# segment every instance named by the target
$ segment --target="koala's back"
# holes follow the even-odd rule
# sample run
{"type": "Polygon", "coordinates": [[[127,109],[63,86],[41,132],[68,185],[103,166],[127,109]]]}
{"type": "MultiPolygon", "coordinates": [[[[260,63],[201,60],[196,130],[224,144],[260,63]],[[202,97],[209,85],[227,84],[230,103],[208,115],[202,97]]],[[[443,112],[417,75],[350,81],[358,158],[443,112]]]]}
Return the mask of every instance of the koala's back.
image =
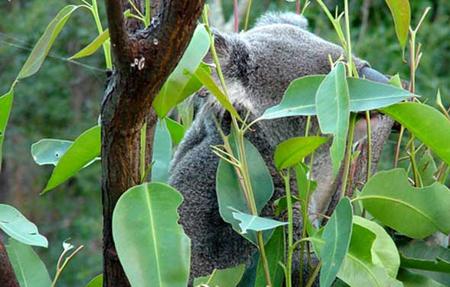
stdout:
{"type": "MultiPolygon", "coordinates": [[[[331,64],[329,59],[336,60],[344,53],[341,48],[316,36],[305,30],[305,20],[299,16],[282,14],[276,15],[271,14],[260,20],[260,26],[239,34],[216,34],[215,43],[226,80],[230,99],[241,115],[250,112],[250,120],[258,117],[269,107],[279,103],[286,89],[292,80],[307,75],[329,73],[331,64]]],[[[221,121],[224,129],[229,129],[229,117],[217,103],[212,96],[208,96],[197,115],[195,121],[180,145],[172,162],[169,183],[183,194],[184,200],[180,208],[180,221],[192,243],[191,278],[210,274],[215,268],[227,268],[249,260],[255,248],[232,229],[230,225],[222,220],[219,213],[215,187],[218,157],[212,153],[211,146],[223,144],[216,129],[214,117],[221,121]]],[[[272,201],[285,193],[282,181],[275,169],[272,161],[274,148],[282,141],[292,137],[304,135],[306,119],[302,117],[292,117],[275,120],[258,122],[246,136],[257,148],[265,160],[270,170],[274,181],[275,195],[263,211],[264,215],[272,215],[272,201]]],[[[315,155],[313,173],[319,184],[316,194],[330,197],[336,188],[331,168],[328,146],[323,146],[315,155]]],[[[355,62],[359,70],[368,64],[355,57],[355,62]]],[[[300,217],[296,208],[296,224],[295,229],[300,230],[300,217]]],[[[317,122],[313,120],[311,134],[316,134],[318,130],[317,122]]]]}

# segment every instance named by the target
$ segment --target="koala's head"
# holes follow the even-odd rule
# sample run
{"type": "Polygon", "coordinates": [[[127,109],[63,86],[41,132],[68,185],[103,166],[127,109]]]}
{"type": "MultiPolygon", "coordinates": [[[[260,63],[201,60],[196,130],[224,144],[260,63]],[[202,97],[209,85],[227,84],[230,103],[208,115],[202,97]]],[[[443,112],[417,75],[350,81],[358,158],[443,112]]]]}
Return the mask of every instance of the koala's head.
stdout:
{"type": "MultiPolygon", "coordinates": [[[[215,31],[215,46],[218,53],[229,91],[230,100],[235,103],[252,112],[255,116],[259,116],[265,109],[280,102],[285,91],[292,80],[303,76],[317,74],[327,74],[330,70],[331,64],[330,60],[335,61],[345,55],[342,48],[315,35],[306,30],[308,22],[304,17],[291,13],[269,13],[259,19],[255,27],[245,32],[232,34],[225,34],[215,31]]],[[[354,57],[357,69],[361,71],[369,65],[364,61],[354,57]]]]}

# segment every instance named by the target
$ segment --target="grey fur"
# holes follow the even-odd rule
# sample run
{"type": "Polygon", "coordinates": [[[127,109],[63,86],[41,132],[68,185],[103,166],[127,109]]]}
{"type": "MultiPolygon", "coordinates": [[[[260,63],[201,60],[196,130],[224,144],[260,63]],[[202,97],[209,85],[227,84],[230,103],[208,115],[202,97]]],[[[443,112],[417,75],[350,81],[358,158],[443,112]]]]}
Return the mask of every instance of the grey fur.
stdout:
{"type": "MultiPolygon", "coordinates": [[[[342,56],[343,51],[340,47],[321,38],[307,31],[304,18],[291,13],[285,14],[270,14],[263,17],[254,29],[238,34],[221,34],[216,32],[215,42],[228,87],[230,99],[241,113],[250,112],[250,120],[258,117],[268,108],[280,102],[284,92],[292,80],[303,76],[315,74],[327,74],[330,69],[329,57],[335,60],[342,56]]],[[[171,165],[171,175],[169,183],[180,191],[185,198],[180,210],[180,221],[192,242],[191,278],[209,274],[216,268],[227,268],[249,260],[255,248],[234,231],[219,216],[215,187],[215,177],[218,159],[211,151],[210,146],[222,143],[213,120],[213,116],[220,119],[225,130],[229,128],[229,118],[211,96],[199,100],[204,102],[191,128],[178,148],[171,165]]],[[[259,122],[247,137],[258,149],[263,156],[274,178],[275,190],[274,200],[284,193],[283,184],[273,166],[272,158],[274,149],[278,143],[291,137],[304,135],[306,119],[302,117],[259,122]]],[[[316,154],[313,170],[314,177],[319,184],[315,199],[316,204],[312,212],[323,212],[328,205],[339,184],[332,175],[328,146],[324,146],[316,154]]],[[[369,65],[365,61],[354,58],[358,71],[369,65]]],[[[262,213],[272,215],[272,200],[262,213]]],[[[313,121],[312,134],[316,133],[318,129],[316,121],[313,121]]],[[[374,127],[374,135],[382,132],[374,127]]],[[[374,152],[380,152],[381,148],[374,147],[374,152]]],[[[379,139],[381,147],[384,139],[379,139]]],[[[390,129],[388,124],[384,129],[390,129]]]]}

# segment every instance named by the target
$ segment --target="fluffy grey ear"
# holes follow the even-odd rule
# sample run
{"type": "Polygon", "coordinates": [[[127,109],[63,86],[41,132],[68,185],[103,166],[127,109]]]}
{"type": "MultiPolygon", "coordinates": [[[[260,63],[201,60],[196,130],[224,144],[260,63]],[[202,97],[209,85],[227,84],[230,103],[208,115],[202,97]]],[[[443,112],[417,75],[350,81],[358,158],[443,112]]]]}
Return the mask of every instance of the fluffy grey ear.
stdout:
{"type": "MultiPolygon", "coordinates": [[[[247,71],[249,64],[249,59],[250,59],[248,46],[245,41],[241,38],[239,34],[232,34],[222,33],[216,30],[213,30],[214,41],[214,45],[220,61],[224,73],[226,77],[238,78],[245,81],[247,75],[247,71]]],[[[209,52],[205,60],[209,62],[214,62],[209,52]]]]}
{"type": "Polygon", "coordinates": [[[220,32],[216,29],[212,29],[212,31],[214,39],[214,45],[217,52],[219,56],[227,56],[229,55],[233,45],[231,37],[227,34],[222,33],[220,32]]]}
{"type": "Polygon", "coordinates": [[[308,26],[308,21],[304,16],[300,15],[290,12],[268,12],[259,18],[255,26],[257,27],[275,24],[289,24],[307,30],[308,26]]]}

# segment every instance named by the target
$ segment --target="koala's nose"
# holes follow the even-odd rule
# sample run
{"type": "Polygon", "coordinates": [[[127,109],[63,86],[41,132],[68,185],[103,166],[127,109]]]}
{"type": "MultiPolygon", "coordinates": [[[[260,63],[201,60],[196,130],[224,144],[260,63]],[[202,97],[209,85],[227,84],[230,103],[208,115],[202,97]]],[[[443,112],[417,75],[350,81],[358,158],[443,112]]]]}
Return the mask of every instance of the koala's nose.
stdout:
{"type": "Polygon", "coordinates": [[[376,70],[369,67],[363,67],[360,71],[359,73],[361,78],[365,78],[376,82],[384,83],[388,83],[389,79],[384,75],[376,70]]]}

